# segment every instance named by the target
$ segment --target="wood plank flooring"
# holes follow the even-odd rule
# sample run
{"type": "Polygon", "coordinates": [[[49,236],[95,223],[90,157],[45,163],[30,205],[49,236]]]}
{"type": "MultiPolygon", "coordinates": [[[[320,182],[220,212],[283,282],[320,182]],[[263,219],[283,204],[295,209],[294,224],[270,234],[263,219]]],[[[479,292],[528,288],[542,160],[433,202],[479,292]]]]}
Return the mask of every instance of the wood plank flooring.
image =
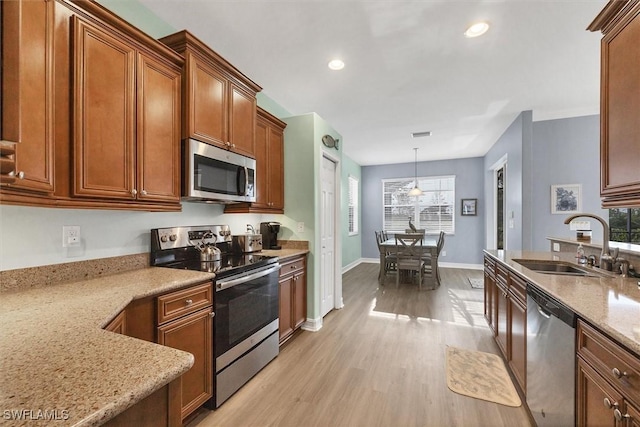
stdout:
{"type": "Polygon", "coordinates": [[[447,388],[445,374],[445,350],[447,345],[498,354],[498,349],[483,316],[483,290],[470,288],[468,277],[482,277],[482,270],[441,269],[442,286],[435,290],[417,290],[417,285],[403,284],[396,290],[394,277],[388,277],[386,286],[377,286],[378,264],[361,264],[345,274],[343,278],[344,309],[335,310],[325,317],[322,329],[316,333],[303,331],[281,350],[280,355],[216,411],[203,410],[188,427],[237,426],[473,426],[532,426],[524,406],[513,408],[455,394],[447,388]]]}

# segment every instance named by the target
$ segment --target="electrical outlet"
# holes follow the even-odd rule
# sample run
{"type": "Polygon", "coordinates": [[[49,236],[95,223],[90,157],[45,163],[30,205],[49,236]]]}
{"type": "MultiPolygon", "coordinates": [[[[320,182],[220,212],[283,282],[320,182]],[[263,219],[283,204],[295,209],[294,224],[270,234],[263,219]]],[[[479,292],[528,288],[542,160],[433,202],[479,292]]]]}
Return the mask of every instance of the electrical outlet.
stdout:
{"type": "Polygon", "coordinates": [[[441,251],[441,256],[444,257],[446,257],[446,251],[444,250],[441,251]]]}
{"type": "Polygon", "coordinates": [[[81,237],[80,226],[63,226],[62,233],[62,246],[65,247],[80,246],[81,241],[81,237]]]}
{"type": "Polygon", "coordinates": [[[305,227],[304,222],[298,222],[297,225],[297,232],[302,233],[305,231],[305,227]]]}

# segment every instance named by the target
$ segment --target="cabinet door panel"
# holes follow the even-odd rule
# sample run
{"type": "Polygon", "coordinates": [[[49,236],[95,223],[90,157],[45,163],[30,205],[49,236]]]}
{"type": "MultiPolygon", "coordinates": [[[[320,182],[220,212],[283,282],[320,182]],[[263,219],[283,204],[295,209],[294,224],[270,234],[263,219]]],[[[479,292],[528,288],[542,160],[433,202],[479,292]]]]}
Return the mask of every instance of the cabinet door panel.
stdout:
{"type": "Polygon", "coordinates": [[[194,365],[182,377],[182,415],[183,419],[209,399],[212,395],[212,386],[213,378],[212,368],[213,360],[211,307],[208,308],[158,327],[158,343],[164,345],[192,353],[195,359],[194,365]]]}
{"type": "Polygon", "coordinates": [[[494,311],[493,309],[495,297],[494,294],[496,293],[495,286],[495,281],[489,272],[485,270],[484,277],[484,315],[490,328],[495,334],[495,330],[494,311]]]}
{"type": "Polygon", "coordinates": [[[223,147],[228,140],[227,115],[227,99],[228,83],[226,78],[218,71],[202,62],[192,55],[193,61],[187,61],[190,75],[188,89],[191,103],[188,107],[187,117],[189,121],[188,135],[196,139],[223,147]]]}
{"type": "Polygon", "coordinates": [[[526,332],[527,328],[526,322],[527,318],[526,311],[526,306],[522,305],[513,298],[509,298],[510,305],[511,325],[511,333],[510,331],[511,340],[510,357],[509,364],[515,377],[519,384],[522,391],[526,393],[526,370],[527,338],[526,332]]]}
{"type": "Polygon", "coordinates": [[[254,158],[255,144],[256,103],[255,95],[246,92],[239,87],[231,84],[231,102],[229,122],[229,141],[236,146],[232,150],[234,151],[254,158]]]}
{"type": "Polygon", "coordinates": [[[286,338],[293,332],[292,309],[292,295],[293,277],[291,276],[284,279],[281,279],[279,283],[280,287],[279,302],[279,339],[281,343],[286,338]]]}
{"type": "Polygon", "coordinates": [[[507,297],[506,291],[497,285],[496,289],[495,306],[494,310],[495,316],[495,327],[496,341],[506,359],[509,360],[510,356],[508,349],[508,332],[507,328],[508,322],[507,316],[509,303],[507,297]]]}
{"type": "Polygon", "coordinates": [[[269,163],[269,188],[268,186],[270,207],[274,209],[284,210],[284,133],[278,129],[270,129],[268,149],[269,163]]]}
{"type": "Polygon", "coordinates": [[[180,193],[180,83],[180,70],[169,68],[152,60],[144,55],[140,54],[138,64],[138,95],[137,99],[138,117],[137,145],[138,169],[138,198],[147,200],[170,201],[179,201],[180,193]]]}
{"type": "Polygon", "coordinates": [[[635,16],[629,21],[624,20],[621,24],[604,37],[602,41],[602,73],[601,126],[601,163],[602,196],[610,196],[623,195],[633,193],[640,199],[640,168],[638,168],[638,156],[640,156],[640,121],[637,117],[640,113],[640,57],[637,53],[637,47],[640,42],[640,6],[630,13],[635,16]]]}
{"type": "Polygon", "coordinates": [[[295,330],[302,325],[306,320],[306,274],[295,275],[293,286],[294,286],[293,293],[293,326],[295,330]]]}
{"type": "Polygon", "coordinates": [[[576,425],[579,427],[600,426],[604,427],[609,426],[613,427],[617,425],[614,416],[614,409],[605,407],[604,400],[607,399],[613,405],[622,405],[622,397],[584,361],[579,356],[577,359],[577,398],[576,407],[577,411],[576,420],[576,425]]]}
{"type": "Polygon", "coordinates": [[[74,118],[75,122],[74,143],[74,195],[79,196],[89,196],[109,198],[131,198],[134,187],[135,163],[134,143],[135,103],[135,50],[130,46],[111,36],[104,31],[74,16],[74,118]]]}
{"type": "Polygon", "coordinates": [[[269,132],[269,128],[268,124],[258,118],[256,126],[256,140],[255,149],[256,171],[256,202],[253,203],[253,206],[267,208],[269,207],[269,189],[270,185],[268,176],[269,172],[268,160],[269,158],[269,147],[268,142],[269,132]]]}
{"type": "MultiPolygon", "coordinates": [[[[27,2],[2,2],[3,38],[3,55],[2,140],[17,142],[13,173],[24,177],[16,180],[11,187],[43,192],[54,192],[53,87],[53,33],[54,3],[45,1],[31,1],[27,2]]],[[[2,169],[3,175],[10,172],[2,169]]]]}

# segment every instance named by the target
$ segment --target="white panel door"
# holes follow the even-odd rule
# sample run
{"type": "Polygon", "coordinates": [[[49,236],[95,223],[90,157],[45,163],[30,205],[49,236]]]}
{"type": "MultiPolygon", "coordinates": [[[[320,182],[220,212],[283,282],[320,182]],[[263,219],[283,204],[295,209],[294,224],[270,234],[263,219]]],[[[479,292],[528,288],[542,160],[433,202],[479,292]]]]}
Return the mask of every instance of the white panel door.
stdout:
{"type": "Polygon", "coordinates": [[[322,318],[333,309],[335,305],[334,299],[335,279],[335,217],[336,197],[335,184],[336,164],[324,156],[322,160],[321,183],[321,225],[320,229],[321,237],[321,249],[320,294],[321,299],[320,304],[322,318]]]}

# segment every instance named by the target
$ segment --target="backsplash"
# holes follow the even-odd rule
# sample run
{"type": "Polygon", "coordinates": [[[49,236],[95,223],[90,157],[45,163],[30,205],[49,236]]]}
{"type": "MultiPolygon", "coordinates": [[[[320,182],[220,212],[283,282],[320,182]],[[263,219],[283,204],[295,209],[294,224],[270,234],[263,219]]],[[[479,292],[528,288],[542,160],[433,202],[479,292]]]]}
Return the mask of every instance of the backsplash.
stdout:
{"type": "Polygon", "coordinates": [[[19,291],[81,280],[86,280],[118,273],[149,267],[149,252],[137,254],[113,257],[42,266],[0,271],[0,292],[19,291]]]}

